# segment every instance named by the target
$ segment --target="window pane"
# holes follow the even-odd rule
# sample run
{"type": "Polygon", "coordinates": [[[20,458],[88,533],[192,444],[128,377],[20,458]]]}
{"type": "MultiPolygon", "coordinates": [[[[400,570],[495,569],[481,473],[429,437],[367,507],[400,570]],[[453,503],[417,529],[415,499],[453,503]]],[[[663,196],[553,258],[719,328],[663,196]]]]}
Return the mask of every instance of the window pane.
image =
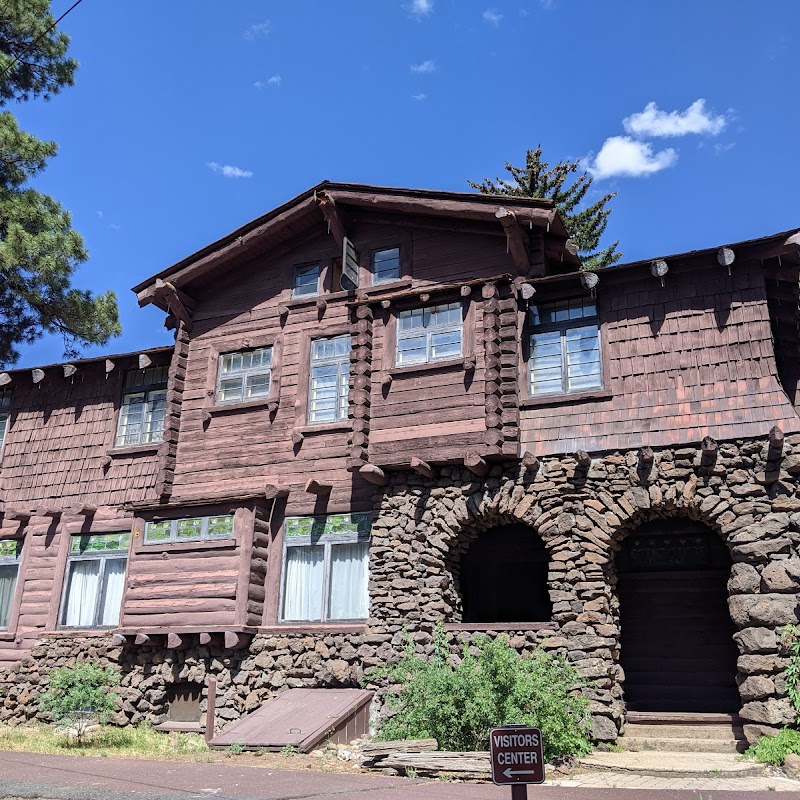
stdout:
{"type": "Polygon", "coordinates": [[[71,561],[68,566],[68,573],[64,609],[62,615],[62,624],[71,627],[92,627],[95,623],[95,613],[98,595],[101,564],[101,559],[71,561]]]}
{"type": "Polygon", "coordinates": [[[127,550],[129,546],[131,533],[127,532],[117,532],[115,533],[73,536],[70,542],[70,552],[77,554],[97,552],[127,550]]]}
{"type": "Polygon", "coordinates": [[[234,518],[230,515],[224,516],[214,516],[208,518],[207,535],[210,538],[230,538],[233,534],[233,528],[234,518]]]}
{"type": "Polygon", "coordinates": [[[292,546],[286,548],[284,583],[283,621],[318,621],[322,619],[323,582],[324,568],[324,546],[292,546]]]}
{"type": "Polygon", "coordinates": [[[460,329],[456,331],[448,331],[431,334],[431,359],[435,360],[447,358],[454,358],[461,355],[461,333],[460,329]]]}
{"type": "Polygon", "coordinates": [[[161,442],[163,435],[163,429],[166,410],[166,389],[148,392],[145,417],[142,434],[142,443],[161,442]]]}
{"type": "Polygon", "coordinates": [[[0,628],[7,628],[9,623],[10,614],[14,596],[18,571],[18,564],[0,564],[0,628]]]}
{"type": "Polygon", "coordinates": [[[368,542],[337,545],[331,546],[330,593],[328,619],[355,620],[366,619],[369,613],[368,602],[368,542]]]}
{"type": "Polygon", "coordinates": [[[218,395],[218,401],[223,402],[234,402],[241,401],[243,397],[242,380],[241,378],[222,379],[219,384],[218,395]]]}
{"type": "Polygon", "coordinates": [[[427,361],[427,336],[423,335],[398,339],[397,356],[397,365],[403,365],[419,363],[423,363],[427,361]]]}
{"type": "Polygon", "coordinates": [[[373,283],[379,283],[397,279],[400,277],[400,251],[398,247],[384,250],[376,251],[373,255],[373,283]]]}
{"type": "Polygon", "coordinates": [[[595,324],[578,328],[569,329],[565,332],[568,386],[570,390],[599,387],[601,383],[601,369],[598,328],[595,324]]]}
{"type": "Polygon", "coordinates": [[[0,414],[0,447],[2,447],[6,433],[8,422],[9,416],[6,412],[2,414],[0,414]]]}
{"type": "Polygon", "coordinates": [[[199,539],[202,537],[202,518],[191,518],[187,519],[181,519],[177,521],[176,540],[199,539]]]}
{"type": "Polygon", "coordinates": [[[233,353],[231,354],[227,354],[222,357],[222,373],[225,374],[232,372],[239,371],[242,369],[242,353],[233,353]]]}
{"type": "Polygon", "coordinates": [[[170,540],[171,528],[171,524],[168,520],[156,523],[150,522],[146,523],[145,530],[145,543],[152,543],[166,541],[170,540]]]}
{"type": "Polygon", "coordinates": [[[269,395],[270,385],[270,372],[247,376],[246,381],[246,399],[260,397],[265,397],[269,395]]]}
{"type": "Polygon", "coordinates": [[[11,406],[12,396],[12,391],[8,389],[2,389],[0,392],[0,411],[6,411],[10,410],[11,406]]]}
{"type": "Polygon", "coordinates": [[[146,393],[136,393],[123,396],[123,402],[120,413],[116,445],[121,446],[140,444],[146,410],[146,393]]]}
{"type": "Polygon", "coordinates": [[[98,626],[113,626],[118,624],[122,598],[125,581],[126,559],[106,559],[105,564],[102,592],[100,603],[98,626]]]}
{"type": "Polygon", "coordinates": [[[399,317],[399,327],[401,331],[410,330],[417,328],[421,328],[423,325],[423,308],[418,308],[400,312],[399,317]]]}
{"type": "Polygon", "coordinates": [[[330,366],[314,367],[311,374],[309,401],[310,412],[309,417],[310,422],[322,422],[335,421],[338,404],[337,399],[338,370],[335,364],[330,366]]]}
{"type": "Polygon", "coordinates": [[[561,335],[559,331],[554,331],[532,335],[530,341],[530,358],[529,363],[531,394],[539,394],[563,391],[561,353],[561,335]]]}
{"type": "Polygon", "coordinates": [[[349,363],[351,344],[351,337],[346,335],[322,339],[312,340],[311,365],[309,388],[308,421],[312,424],[338,421],[347,417],[349,382],[349,363]]]}
{"type": "Polygon", "coordinates": [[[297,297],[309,295],[314,295],[318,293],[319,271],[319,265],[312,265],[305,267],[299,267],[295,269],[294,275],[293,296],[297,297]]]}

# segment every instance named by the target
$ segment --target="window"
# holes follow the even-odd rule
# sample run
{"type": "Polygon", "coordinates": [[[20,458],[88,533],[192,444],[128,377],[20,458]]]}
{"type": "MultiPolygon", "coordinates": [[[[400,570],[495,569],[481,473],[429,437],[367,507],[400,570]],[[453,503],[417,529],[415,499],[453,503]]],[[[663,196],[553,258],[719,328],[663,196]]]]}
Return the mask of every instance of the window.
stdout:
{"type": "Polygon", "coordinates": [[[11,406],[12,394],[11,390],[4,389],[0,391],[0,452],[2,448],[9,423],[11,406]]]}
{"type": "Polygon", "coordinates": [[[74,536],[70,540],[70,548],[60,622],[61,626],[86,628],[99,627],[112,627],[118,624],[125,579],[127,556],[131,536],[129,532],[74,536]]]}
{"type": "Polygon", "coordinates": [[[253,350],[223,354],[220,359],[216,399],[219,404],[233,403],[268,397],[270,392],[273,347],[264,347],[253,350]]]}
{"type": "Polygon", "coordinates": [[[348,412],[349,366],[351,343],[350,334],[313,340],[311,344],[311,360],[309,384],[308,423],[313,424],[332,422],[346,419],[348,412]]]}
{"type": "Polygon", "coordinates": [[[399,312],[398,318],[397,347],[396,365],[402,366],[460,357],[462,353],[462,307],[459,302],[433,306],[428,306],[399,312]]]}
{"type": "Polygon", "coordinates": [[[234,521],[233,515],[219,515],[213,516],[185,518],[145,523],[145,544],[223,539],[233,537],[234,521]]]}
{"type": "Polygon", "coordinates": [[[312,621],[318,622],[366,619],[369,611],[368,590],[368,556],[371,520],[371,514],[346,514],[337,515],[291,518],[285,520],[285,540],[281,616],[281,622],[312,621]]]}
{"type": "Polygon", "coordinates": [[[162,439],[166,405],[167,366],[156,366],[143,369],[130,371],[125,375],[125,386],[119,418],[116,440],[116,446],[121,447],[160,442],[162,439]]]}
{"type": "Polygon", "coordinates": [[[8,628],[10,616],[16,588],[22,544],[21,540],[15,539],[0,540],[0,631],[8,628]]]}
{"type": "Polygon", "coordinates": [[[397,280],[400,276],[400,251],[399,247],[375,251],[372,257],[372,280],[373,284],[377,284],[397,280]]]}
{"type": "Polygon", "coordinates": [[[579,298],[562,302],[532,306],[530,310],[531,325],[529,367],[530,395],[539,395],[565,393],[602,387],[602,376],[599,331],[595,299],[579,298]]]}
{"type": "Polygon", "coordinates": [[[320,264],[302,266],[295,267],[294,274],[292,297],[298,297],[313,296],[319,294],[320,264]]]}

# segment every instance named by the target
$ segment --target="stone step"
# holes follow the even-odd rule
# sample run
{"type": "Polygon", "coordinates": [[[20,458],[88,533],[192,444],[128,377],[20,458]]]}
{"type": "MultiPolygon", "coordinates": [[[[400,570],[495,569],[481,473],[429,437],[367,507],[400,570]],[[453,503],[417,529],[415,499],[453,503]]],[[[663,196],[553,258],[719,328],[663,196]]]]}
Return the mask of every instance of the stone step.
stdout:
{"type": "Polygon", "coordinates": [[[741,760],[739,755],[734,753],[694,752],[624,752],[596,752],[580,760],[581,767],[593,771],[605,771],[619,773],[635,773],[639,775],[657,777],[696,777],[735,778],[754,776],[762,776],[770,774],[767,766],[753,761],[741,760]]]}
{"type": "Polygon", "coordinates": [[[651,737],[659,738],[736,740],[744,738],[742,727],[729,724],[699,725],[667,724],[634,724],[628,723],[625,728],[625,737],[629,736],[638,738],[651,737]]]}
{"type": "Polygon", "coordinates": [[[617,745],[629,752],[692,753],[704,752],[709,753],[740,753],[747,749],[747,741],[732,739],[716,738],[676,738],[666,737],[662,738],[651,736],[631,736],[626,734],[617,740],[617,745]]]}

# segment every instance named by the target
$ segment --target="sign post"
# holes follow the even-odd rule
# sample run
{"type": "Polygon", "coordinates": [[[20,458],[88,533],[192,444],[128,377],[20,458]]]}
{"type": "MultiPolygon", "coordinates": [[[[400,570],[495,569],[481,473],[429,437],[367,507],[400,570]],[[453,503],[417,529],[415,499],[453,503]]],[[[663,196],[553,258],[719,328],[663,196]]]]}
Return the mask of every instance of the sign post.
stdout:
{"type": "Polygon", "coordinates": [[[512,789],[512,800],[525,800],[527,796],[527,785],[543,783],[545,779],[542,733],[538,728],[520,725],[507,725],[490,730],[490,757],[493,783],[500,785],[510,785],[512,789]]]}

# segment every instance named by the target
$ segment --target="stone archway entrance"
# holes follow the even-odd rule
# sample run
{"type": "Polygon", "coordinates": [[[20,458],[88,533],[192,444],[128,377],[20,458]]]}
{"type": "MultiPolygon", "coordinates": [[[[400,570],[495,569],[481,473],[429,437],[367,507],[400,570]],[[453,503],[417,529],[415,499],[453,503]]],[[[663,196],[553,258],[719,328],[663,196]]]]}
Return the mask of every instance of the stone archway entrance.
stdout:
{"type": "Polygon", "coordinates": [[[731,568],[731,558],[725,545],[713,531],[701,523],[679,519],[661,519],[643,524],[625,539],[616,559],[621,635],[621,664],[625,673],[624,698],[628,711],[651,712],[696,712],[733,713],[739,711],[740,701],[735,679],[738,650],[732,637],[736,629],[729,615],[727,584],[731,568]]]}

